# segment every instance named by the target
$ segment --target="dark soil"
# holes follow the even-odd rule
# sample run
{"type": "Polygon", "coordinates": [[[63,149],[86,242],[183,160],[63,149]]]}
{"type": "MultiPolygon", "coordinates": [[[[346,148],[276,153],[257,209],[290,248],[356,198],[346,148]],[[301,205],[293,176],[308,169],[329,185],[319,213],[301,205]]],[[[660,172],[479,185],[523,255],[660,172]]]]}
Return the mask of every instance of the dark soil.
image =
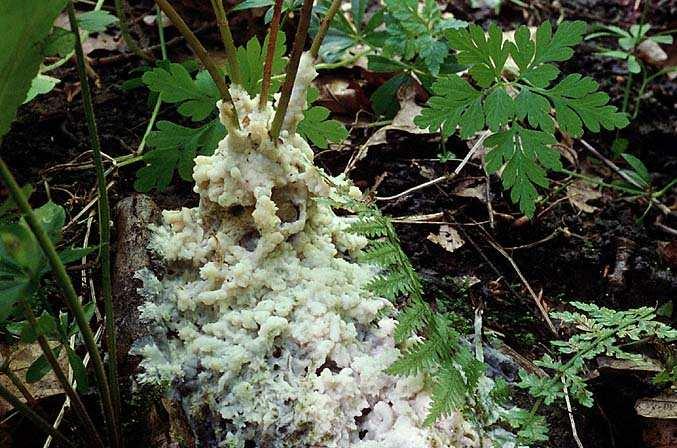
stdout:
{"type": "MultiPolygon", "coordinates": [[[[429,287],[430,298],[471,320],[476,307],[484,309],[485,327],[501,335],[506,344],[531,360],[546,351],[552,338],[532,299],[509,262],[489,242],[490,238],[504,248],[528,245],[525,249],[507,250],[531,286],[550,308],[562,308],[572,299],[618,308],[661,305],[677,295],[674,246],[670,257],[668,244],[676,238],[654,224],[658,221],[677,229],[674,212],[666,218],[654,207],[641,219],[647,203],[627,200],[609,189],[595,204],[599,209],[593,214],[581,213],[564,198],[564,188],[557,189],[538,207],[535,220],[525,221],[506,197],[496,178],[490,179],[491,206],[497,214],[492,228],[488,223],[487,201],[453,195],[455,190],[487,183],[486,176],[477,166],[468,165],[461,177],[421,190],[397,200],[378,203],[386,214],[398,217],[443,212],[437,221],[455,222],[466,244],[451,254],[426,238],[440,229],[438,224],[397,224],[402,243],[429,287]],[[462,288],[456,279],[466,276],[481,280],[474,287],[462,288]],[[537,243],[557,232],[553,238],[537,243]]],[[[53,92],[21,108],[17,121],[3,143],[3,157],[21,183],[30,182],[38,187],[31,202],[41,204],[49,198],[43,185],[48,185],[51,199],[66,206],[70,220],[91,200],[95,183],[92,170],[44,171],[73,160],[88,148],[80,95],[67,102],[67,94],[77,87],[76,70],[69,64],[55,75],[62,80],[53,92]]],[[[603,375],[592,382],[597,402],[593,409],[573,409],[583,445],[597,448],[641,448],[643,423],[634,415],[634,400],[653,392],[646,380],[622,372],[603,375]]],[[[112,63],[96,63],[107,54],[93,55],[92,65],[102,83],[95,91],[95,108],[104,151],[113,157],[127,154],[138,145],[151,113],[146,90],[126,92],[120,87],[142,63],[135,58],[123,57],[112,63]]],[[[351,173],[352,180],[363,189],[373,188],[375,179],[379,179],[378,196],[390,196],[454,170],[456,162],[429,161],[440,153],[439,143],[432,138],[395,133],[388,146],[371,148],[369,154],[351,173]]],[[[646,162],[656,185],[664,185],[677,175],[675,83],[662,76],[651,86],[636,120],[619,134],[630,141],[629,151],[646,162]]],[[[611,96],[615,105],[621,102],[626,73],[617,62],[595,56],[592,44],[584,44],[562,68],[563,72],[577,72],[594,77],[611,96]]],[[[507,1],[498,17],[487,10],[471,10],[464,6],[449,6],[458,18],[484,23],[495,19],[507,27],[559,17],[560,12],[549,2],[534,2],[527,12],[507,1]]],[[[638,20],[633,1],[603,1],[561,1],[566,18],[625,25],[638,20]]],[[[551,429],[550,447],[575,447],[566,410],[551,407],[547,411],[551,429]]],[[[162,209],[195,205],[190,183],[176,181],[166,192],[151,194],[162,209]]],[[[351,134],[353,145],[341,151],[323,152],[317,162],[332,173],[341,173],[354,149],[369,136],[357,128],[351,134]]],[[[657,1],[647,20],[660,29],[675,28],[675,2],[657,1]]],[[[111,191],[112,204],[132,193],[136,164],[118,170],[111,191]]],[[[15,439],[8,446],[25,447],[42,446],[43,438],[31,439],[28,425],[15,424],[7,434],[15,439]]],[[[574,145],[579,161],[598,174],[610,176],[578,143],[574,145]]],[[[591,144],[609,157],[614,133],[604,133],[588,137],[591,144]]],[[[234,25],[237,44],[243,43],[257,31],[244,22],[234,25]]],[[[466,143],[451,138],[446,149],[462,157],[469,150],[466,143]]],[[[71,226],[65,240],[82,241],[83,226],[71,226]]],[[[189,53],[181,43],[172,49],[172,58],[179,59],[189,53]]],[[[44,407],[55,414],[62,403],[58,400],[45,400],[44,407]]],[[[128,439],[137,441],[142,428],[132,424],[128,439]]],[[[149,1],[132,2],[140,13],[148,10],[149,1]]],[[[212,26],[202,37],[219,42],[212,26]]],[[[157,42],[153,29],[143,28],[150,42],[157,42]]],[[[665,204],[674,208],[675,195],[662,198],[665,204]]],[[[555,177],[555,186],[565,186],[569,179],[555,177]]],[[[62,428],[74,428],[68,415],[62,428]]],[[[164,110],[159,117],[177,118],[164,110]]],[[[517,400],[528,406],[528,398],[519,396],[517,400]]],[[[184,2],[189,12],[193,2],[184,2]]]]}

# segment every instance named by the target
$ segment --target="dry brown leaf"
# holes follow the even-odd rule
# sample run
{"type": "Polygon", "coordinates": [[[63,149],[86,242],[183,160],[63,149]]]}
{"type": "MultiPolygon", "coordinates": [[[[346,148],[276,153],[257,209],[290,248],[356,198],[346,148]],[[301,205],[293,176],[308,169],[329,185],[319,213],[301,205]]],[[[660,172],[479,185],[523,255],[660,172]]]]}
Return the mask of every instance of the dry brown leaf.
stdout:
{"type": "Polygon", "coordinates": [[[122,40],[119,36],[115,36],[104,32],[100,32],[95,35],[87,37],[82,44],[83,51],[86,55],[96,50],[115,51],[119,50],[122,44],[122,40]]]}
{"type": "Polygon", "coordinates": [[[463,246],[465,242],[454,228],[448,225],[440,226],[439,234],[434,234],[432,233],[428,235],[427,239],[439,245],[449,252],[453,252],[457,249],[463,246]]]}
{"type": "Polygon", "coordinates": [[[597,190],[593,188],[586,182],[579,180],[569,185],[566,190],[568,199],[574,207],[586,213],[594,213],[598,208],[588,203],[602,197],[602,194],[597,190]]]}
{"type": "Polygon", "coordinates": [[[453,192],[455,196],[471,198],[476,198],[482,202],[486,202],[487,198],[487,186],[485,182],[478,182],[474,180],[468,179],[460,182],[453,192]]]}
{"type": "Polygon", "coordinates": [[[636,413],[644,418],[661,419],[677,419],[677,396],[673,394],[660,395],[662,396],[643,398],[636,401],[635,408],[636,413]]]}
{"type": "MultiPolygon", "coordinates": [[[[21,380],[29,391],[37,400],[59,394],[64,393],[55,376],[51,371],[39,381],[34,383],[29,383],[25,382],[25,377],[28,367],[43,353],[37,343],[32,344],[18,343],[16,344],[1,346],[2,358],[11,360],[10,366],[12,370],[21,380]]],[[[0,375],[0,383],[25,402],[23,397],[11,382],[5,375],[0,375]]],[[[5,400],[0,400],[0,417],[13,408],[5,400]]],[[[64,350],[62,351],[59,361],[64,371],[67,371],[68,366],[64,350]]]]}
{"type": "Polygon", "coordinates": [[[421,129],[413,121],[416,116],[420,115],[422,108],[415,102],[416,88],[413,84],[409,83],[398,91],[398,100],[401,108],[394,118],[391,124],[383,127],[373,134],[363,146],[368,147],[387,143],[387,132],[394,130],[402,131],[412,134],[426,134],[431,133],[426,129],[421,129]]]}
{"type": "Polygon", "coordinates": [[[637,53],[640,58],[647,63],[654,66],[661,66],[668,58],[667,53],[663,50],[659,44],[650,39],[646,39],[641,43],[637,46],[637,53]]]}

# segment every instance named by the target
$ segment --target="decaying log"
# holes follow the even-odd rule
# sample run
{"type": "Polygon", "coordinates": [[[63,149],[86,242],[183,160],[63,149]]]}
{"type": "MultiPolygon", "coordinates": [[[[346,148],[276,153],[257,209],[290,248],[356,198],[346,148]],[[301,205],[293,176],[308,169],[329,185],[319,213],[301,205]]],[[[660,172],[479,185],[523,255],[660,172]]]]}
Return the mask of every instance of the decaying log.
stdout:
{"type": "Polygon", "coordinates": [[[118,365],[121,380],[126,381],[129,376],[135,374],[139,360],[129,355],[132,345],[137,339],[148,335],[144,326],[140,325],[138,307],[145,300],[136,292],[142,283],[133,276],[139,269],[148,268],[151,262],[150,254],[147,250],[150,234],[148,226],[159,219],[160,213],[156,204],[147,195],[135,194],[120,201],[117,206],[116,223],[117,239],[113,281],[114,311],[116,317],[118,365]]]}

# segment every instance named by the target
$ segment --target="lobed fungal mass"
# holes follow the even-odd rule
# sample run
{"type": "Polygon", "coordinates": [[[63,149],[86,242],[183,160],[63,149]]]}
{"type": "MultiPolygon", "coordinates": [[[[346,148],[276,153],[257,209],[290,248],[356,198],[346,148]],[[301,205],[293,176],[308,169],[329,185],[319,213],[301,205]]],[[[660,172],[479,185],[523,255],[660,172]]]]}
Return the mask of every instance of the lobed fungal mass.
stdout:
{"type": "MultiPolygon", "coordinates": [[[[429,427],[423,424],[430,402],[423,377],[392,377],[384,371],[400,355],[393,338],[392,304],[364,289],[376,273],[374,266],[357,262],[356,256],[367,240],[346,231],[350,220],[336,216],[326,200],[336,194],[336,185],[347,186],[341,179],[331,179],[313,164],[313,151],[294,130],[305,105],[305,93],[315,74],[309,57],[304,56],[285,124],[278,142],[269,140],[269,127],[274,111],[272,104],[259,112],[257,98],[251,98],[237,86],[230,88],[242,129],[231,129],[211,157],[197,156],[194,172],[195,191],[200,197],[199,207],[164,212],[162,224],[154,228],[151,247],[164,261],[167,273],[160,280],[149,271],[138,272],[147,301],[140,311],[152,330],[153,339],[137,348],[143,356],[141,382],[170,384],[175,398],[181,402],[195,427],[202,428],[202,446],[243,446],[250,440],[260,447],[446,448],[481,446],[481,441],[459,414],[448,417],[429,427]]],[[[349,193],[358,198],[361,192],[352,186],[349,193]]]]}

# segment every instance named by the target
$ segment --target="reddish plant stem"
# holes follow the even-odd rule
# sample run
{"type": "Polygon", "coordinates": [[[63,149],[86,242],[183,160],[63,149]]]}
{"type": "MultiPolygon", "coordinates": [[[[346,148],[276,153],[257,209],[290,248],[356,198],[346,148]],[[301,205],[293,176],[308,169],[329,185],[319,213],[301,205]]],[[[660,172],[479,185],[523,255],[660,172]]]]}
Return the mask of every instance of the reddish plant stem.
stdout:
{"type": "Polygon", "coordinates": [[[304,0],[300,15],[299,23],[296,34],[289,63],[288,63],[284,82],[281,91],[280,99],[277,105],[275,116],[271,125],[270,136],[274,142],[279,136],[286,113],[290,100],[298,70],[300,60],[308,33],[313,0],[304,0]]]}
{"type": "Polygon", "coordinates": [[[263,74],[262,83],[259,101],[259,110],[263,109],[267,103],[271,82],[273,60],[274,58],[277,40],[277,35],[279,31],[281,17],[281,13],[283,0],[275,0],[274,10],[269,33],[267,50],[263,74]]]}

